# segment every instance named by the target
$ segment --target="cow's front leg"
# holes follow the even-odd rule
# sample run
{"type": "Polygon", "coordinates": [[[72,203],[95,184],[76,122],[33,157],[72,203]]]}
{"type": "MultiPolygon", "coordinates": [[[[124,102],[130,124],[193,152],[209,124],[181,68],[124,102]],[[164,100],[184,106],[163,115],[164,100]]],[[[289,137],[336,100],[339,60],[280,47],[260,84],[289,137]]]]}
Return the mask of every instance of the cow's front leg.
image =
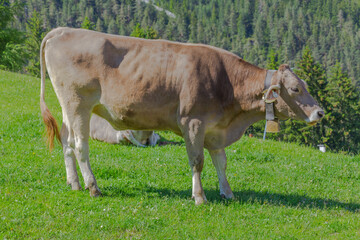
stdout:
{"type": "Polygon", "coordinates": [[[204,147],[204,126],[200,120],[196,119],[187,120],[183,119],[184,123],[182,127],[182,130],[186,145],[187,152],[189,160],[189,164],[191,168],[192,172],[192,196],[195,200],[196,205],[202,204],[207,202],[203,188],[201,182],[201,172],[203,168],[204,160],[203,145],[204,147]]]}
{"type": "Polygon", "coordinates": [[[220,193],[221,196],[226,198],[227,199],[232,199],[234,196],[231,189],[226,176],[227,159],[226,156],[224,149],[219,149],[221,150],[209,150],[210,156],[211,154],[212,161],[216,169],[219,181],[220,193]]]}

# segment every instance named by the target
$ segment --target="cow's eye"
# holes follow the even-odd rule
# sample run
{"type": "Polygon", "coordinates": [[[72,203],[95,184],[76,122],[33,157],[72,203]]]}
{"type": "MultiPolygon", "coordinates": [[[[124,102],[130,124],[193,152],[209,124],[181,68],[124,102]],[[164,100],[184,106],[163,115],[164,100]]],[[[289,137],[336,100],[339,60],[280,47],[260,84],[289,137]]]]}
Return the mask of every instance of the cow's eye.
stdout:
{"type": "Polygon", "coordinates": [[[300,91],[299,88],[295,88],[297,87],[293,88],[290,88],[292,92],[297,93],[300,91]]]}

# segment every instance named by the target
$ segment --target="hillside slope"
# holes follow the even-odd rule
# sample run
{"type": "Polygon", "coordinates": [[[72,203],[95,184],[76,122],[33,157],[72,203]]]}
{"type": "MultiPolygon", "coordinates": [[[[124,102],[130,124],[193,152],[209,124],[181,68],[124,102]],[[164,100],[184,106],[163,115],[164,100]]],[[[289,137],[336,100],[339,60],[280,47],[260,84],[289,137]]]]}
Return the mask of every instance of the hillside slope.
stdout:
{"type": "Polygon", "coordinates": [[[354,81],[358,82],[360,78],[360,1],[354,0],[345,1],[339,0],[305,1],[291,0],[274,0],[258,1],[242,0],[238,1],[226,0],[197,1],[193,0],[179,0],[175,1],[153,0],[154,4],[175,14],[176,18],[170,17],[164,12],[157,11],[153,4],[147,4],[143,1],[123,0],[88,1],[82,0],[59,0],[55,1],[43,0],[21,0],[26,4],[25,13],[18,16],[16,26],[25,31],[25,23],[35,10],[41,13],[45,27],[49,29],[60,26],[80,27],[86,15],[96,26],[96,30],[106,32],[124,35],[129,35],[138,22],[144,28],[151,26],[158,31],[161,38],[186,42],[197,42],[209,44],[229,50],[257,65],[266,66],[271,52],[274,51],[280,63],[288,63],[294,66],[305,46],[310,47],[317,61],[321,62],[327,69],[338,61],[341,62],[344,68],[350,75],[354,81]]]}
{"type": "MultiPolygon", "coordinates": [[[[209,201],[208,205],[196,207],[191,199],[191,173],[188,166],[185,147],[181,139],[170,133],[160,132],[162,137],[181,144],[160,147],[140,148],[129,146],[116,146],[90,140],[90,156],[93,170],[104,196],[100,198],[90,198],[87,191],[74,192],[67,186],[62,153],[59,145],[51,154],[46,148],[43,138],[44,126],[40,117],[39,102],[40,80],[29,76],[0,71],[0,104],[2,108],[0,126],[0,239],[39,238],[49,238],[74,239],[78,238],[97,239],[134,238],[161,239],[165,238],[196,239],[353,239],[359,238],[360,220],[360,174],[359,157],[328,153],[322,153],[318,150],[291,144],[245,137],[225,150],[228,156],[228,177],[235,195],[233,202],[220,199],[216,172],[207,153],[202,178],[205,191],[209,201]]],[[[61,119],[61,110],[49,82],[47,82],[46,100],[56,119],[61,119]]]]}

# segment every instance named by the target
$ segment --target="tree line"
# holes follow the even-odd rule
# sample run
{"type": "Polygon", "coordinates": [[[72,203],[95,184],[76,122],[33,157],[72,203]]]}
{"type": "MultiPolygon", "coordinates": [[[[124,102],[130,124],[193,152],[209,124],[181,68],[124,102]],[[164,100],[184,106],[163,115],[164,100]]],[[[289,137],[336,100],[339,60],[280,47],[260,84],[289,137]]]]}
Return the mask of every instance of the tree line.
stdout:
{"type": "MultiPolygon", "coordinates": [[[[281,123],[282,129],[280,133],[270,135],[271,138],[287,141],[294,141],[313,146],[324,142],[331,150],[358,153],[360,127],[356,120],[360,112],[359,108],[360,40],[360,1],[322,0],[315,1],[307,0],[300,1],[294,0],[170,0],[154,0],[149,3],[132,0],[51,0],[26,0],[18,1],[0,0],[0,10],[5,13],[0,15],[0,68],[16,71],[24,71],[35,75],[39,75],[39,49],[42,38],[46,32],[55,27],[61,26],[80,27],[116,34],[137,36],[147,38],[159,38],[187,42],[210,44],[230,51],[256,65],[270,69],[276,69],[280,63],[288,63],[300,77],[308,83],[310,92],[326,110],[326,118],[314,128],[295,121],[288,120],[281,123]],[[157,10],[155,5],[173,13],[173,15],[157,10]]],[[[264,124],[259,123],[251,127],[247,132],[260,135],[264,124]]]]}

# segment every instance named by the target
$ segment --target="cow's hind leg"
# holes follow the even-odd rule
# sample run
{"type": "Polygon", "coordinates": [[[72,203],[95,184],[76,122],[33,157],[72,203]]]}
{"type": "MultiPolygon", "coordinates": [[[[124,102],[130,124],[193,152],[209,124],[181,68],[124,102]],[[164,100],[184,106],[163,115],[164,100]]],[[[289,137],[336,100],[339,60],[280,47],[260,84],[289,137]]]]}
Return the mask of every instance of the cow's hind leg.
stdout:
{"type": "Polygon", "coordinates": [[[91,196],[100,196],[101,194],[99,189],[94,175],[91,169],[89,159],[89,144],[88,142],[89,138],[90,124],[90,120],[91,112],[93,107],[91,100],[85,101],[85,99],[83,103],[74,103],[66,108],[66,116],[70,125],[69,133],[73,133],[74,139],[74,153],[78,162],[85,184],[85,188],[89,190],[91,196]]]}
{"type": "Polygon", "coordinates": [[[196,205],[202,204],[207,202],[206,198],[201,182],[201,172],[203,168],[204,160],[203,145],[204,147],[204,125],[200,120],[196,119],[182,119],[182,127],[181,125],[183,135],[186,145],[187,152],[189,160],[189,164],[191,168],[192,172],[192,196],[195,200],[196,205]]]}
{"type": "Polygon", "coordinates": [[[89,142],[88,144],[89,136],[89,131],[90,111],[89,113],[77,116],[75,120],[76,123],[81,123],[74,126],[73,131],[74,129],[75,145],[75,154],[78,161],[79,166],[84,179],[86,189],[89,189],[90,195],[95,197],[102,195],[99,189],[94,175],[91,169],[89,159],[89,142]]]}
{"type": "Polygon", "coordinates": [[[79,180],[78,174],[76,168],[76,163],[74,151],[75,144],[73,132],[70,132],[71,128],[70,128],[68,123],[65,118],[64,120],[61,131],[61,138],[63,149],[65,163],[67,178],[67,184],[71,185],[72,190],[82,190],[79,180]]]}
{"type": "Polygon", "coordinates": [[[216,169],[219,181],[220,191],[220,195],[225,198],[228,199],[232,199],[234,196],[231,189],[226,176],[227,159],[226,156],[224,149],[219,149],[221,150],[209,150],[210,156],[211,154],[212,161],[216,169]]]}

